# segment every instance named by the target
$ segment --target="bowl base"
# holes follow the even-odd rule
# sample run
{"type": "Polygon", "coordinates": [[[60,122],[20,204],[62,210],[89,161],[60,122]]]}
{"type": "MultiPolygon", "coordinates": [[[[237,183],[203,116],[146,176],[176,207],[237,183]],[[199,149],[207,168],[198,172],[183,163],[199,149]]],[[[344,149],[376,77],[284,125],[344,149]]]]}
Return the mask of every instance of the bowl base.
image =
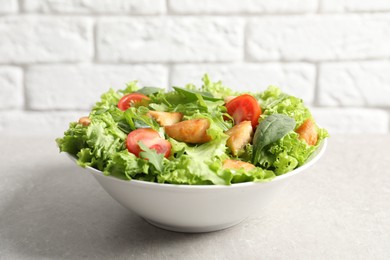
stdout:
{"type": "Polygon", "coordinates": [[[173,226],[160,223],[154,221],[146,218],[144,218],[145,221],[152,225],[165,230],[184,233],[203,233],[217,231],[229,228],[234,226],[242,222],[244,219],[238,221],[225,224],[208,226],[203,227],[183,226],[173,226]]]}

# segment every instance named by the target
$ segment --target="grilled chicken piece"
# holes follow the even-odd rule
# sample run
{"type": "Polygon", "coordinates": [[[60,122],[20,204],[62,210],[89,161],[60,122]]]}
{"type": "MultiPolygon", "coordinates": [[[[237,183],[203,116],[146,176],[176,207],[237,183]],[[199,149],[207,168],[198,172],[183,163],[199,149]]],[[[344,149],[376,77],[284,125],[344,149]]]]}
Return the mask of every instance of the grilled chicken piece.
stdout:
{"type": "Polygon", "coordinates": [[[208,136],[206,131],[210,127],[210,123],[208,119],[191,119],[193,120],[188,120],[177,123],[176,124],[170,125],[164,127],[166,134],[170,137],[178,141],[195,144],[205,143],[211,140],[210,136],[208,136]]]}
{"type": "Polygon", "coordinates": [[[317,142],[318,138],[318,134],[317,129],[314,123],[311,119],[307,119],[296,131],[299,135],[299,138],[305,140],[307,144],[311,145],[315,145],[317,142]]]}
{"type": "Polygon", "coordinates": [[[243,168],[244,170],[249,171],[255,167],[253,164],[237,160],[234,160],[228,159],[223,162],[223,168],[226,169],[239,169],[243,168]]]}
{"type": "Polygon", "coordinates": [[[240,153],[245,146],[247,144],[251,141],[253,133],[253,129],[252,126],[251,121],[242,121],[242,122],[236,125],[227,131],[225,132],[230,136],[226,143],[232,152],[233,155],[236,156],[240,153]]]}
{"type": "Polygon", "coordinates": [[[160,126],[166,126],[174,124],[179,122],[182,120],[183,114],[178,112],[167,112],[153,111],[149,111],[148,113],[148,117],[149,116],[158,122],[160,126]]]}
{"type": "Polygon", "coordinates": [[[89,126],[91,122],[90,118],[87,116],[83,117],[81,117],[78,122],[80,124],[84,126],[89,126]]]}

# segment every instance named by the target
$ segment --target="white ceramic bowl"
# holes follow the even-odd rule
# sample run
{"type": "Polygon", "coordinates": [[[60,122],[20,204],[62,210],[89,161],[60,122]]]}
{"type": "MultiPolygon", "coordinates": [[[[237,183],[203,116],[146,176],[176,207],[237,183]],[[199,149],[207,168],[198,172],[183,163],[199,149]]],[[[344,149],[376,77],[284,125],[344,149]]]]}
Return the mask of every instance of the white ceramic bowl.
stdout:
{"type": "Polygon", "coordinates": [[[229,186],[211,185],[185,185],[163,184],[134,180],[129,181],[121,180],[117,178],[103,175],[102,172],[90,167],[87,168],[106,191],[110,195],[122,205],[140,216],[150,223],[161,228],[174,231],[185,232],[206,232],[220,230],[236,225],[252,214],[260,211],[266,207],[292,176],[300,174],[314,164],[322,155],[326,148],[327,140],[324,140],[322,144],[312,156],[306,164],[286,174],[279,176],[268,182],[256,183],[252,182],[233,184],[229,186]]]}

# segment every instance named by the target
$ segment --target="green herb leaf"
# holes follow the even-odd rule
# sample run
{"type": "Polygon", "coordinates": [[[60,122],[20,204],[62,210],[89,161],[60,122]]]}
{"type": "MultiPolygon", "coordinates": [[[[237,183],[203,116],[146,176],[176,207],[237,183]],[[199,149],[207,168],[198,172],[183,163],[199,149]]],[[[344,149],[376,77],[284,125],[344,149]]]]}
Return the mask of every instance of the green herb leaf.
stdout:
{"type": "Polygon", "coordinates": [[[292,131],[295,127],[296,123],[294,119],[288,116],[281,114],[274,114],[267,117],[262,121],[260,123],[257,127],[254,137],[253,146],[253,154],[252,161],[255,166],[260,160],[262,150],[268,145],[275,142],[279,140],[288,133],[292,131]]]}
{"type": "Polygon", "coordinates": [[[143,151],[139,153],[141,158],[146,159],[154,166],[157,171],[161,173],[163,170],[163,162],[164,154],[160,154],[155,150],[151,149],[140,141],[138,143],[140,147],[143,151]]]}
{"type": "Polygon", "coordinates": [[[125,134],[129,134],[131,132],[131,128],[130,125],[125,122],[121,121],[119,121],[117,125],[119,129],[125,133],[125,134]]]}
{"type": "Polygon", "coordinates": [[[136,91],[138,93],[148,96],[152,94],[154,94],[160,92],[164,92],[164,89],[155,87],[146,87],[148,86],[144,87],[136,91]]]}
{"type": "Polygon", "coordinates": [[[130,128],[133,130],[140,128],[151,128],[155,130],[159,130],[159,126],[158,123],[148,116],[147,117],[147,112],[150,111],[146,108],[141,106],[142,107],[137,108],[131,107],[124,112],[124,117],[130,128]]]}
{"type": "Polygon", "coordinates": [[[216,101],[221,100],[221,98],[215,98],[211,93],[207,92],[203,92],[194,90],[190,90],[178,87],[173,87],[175,90],[177,92],[189,99],[190,101],[194,101],[198,99],[196,94],[200,94],[205,100],[216,101]]]}
{"type": "Polygon", "coordinates": [[[224,86],[221,81],[216,82],[212,82],[207,74],[206,73],[202,79],[203,83],[201,90],[204,92],[210,93],[216,98],[223,98],[227,96],[230,96],[237,95],[239,94],[233,91],[229,88],[224,86]]]}

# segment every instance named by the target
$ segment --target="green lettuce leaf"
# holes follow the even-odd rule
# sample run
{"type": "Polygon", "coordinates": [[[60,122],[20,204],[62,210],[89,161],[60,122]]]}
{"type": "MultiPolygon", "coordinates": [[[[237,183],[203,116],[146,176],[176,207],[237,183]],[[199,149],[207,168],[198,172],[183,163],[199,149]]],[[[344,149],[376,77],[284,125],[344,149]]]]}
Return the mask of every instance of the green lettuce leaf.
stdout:
{"type": "Polygon", "coordinates": [[[57,138],[56,141],[58,146],[60,150],[60,152],[66,152],[72,155],[76,155],[81,149],[87,146],[86,141],[87,141],[87,137],[86,132],[87,128],[82,125],[75,122],[73,122],[69,124],[69,129],[65,131],[64,136],[61,138],[57,138]]]}
{"type": "MultiPolygon", "coordinates": [[[[252,144],[247,144],[242,154],[233,158],[225,144],[229,137],[224,133],[234,125],[228,114],[223,100],[225,97],[239,94],[226,87],[220,82],[212,82],[206,74],[203,79],[203,86],[199,89],[190,83],[182,88],[176,87],[171,91],[165,92],[161,89],[153,87],[139,88],[136,81],[130,82],[124,90],[117,90],[109,89],[93,107],[89,116],[91,122],[87,127],[75,122],[70,124],[63,137],[56,139],[60,151],[69,153],[77,158],[77,163],[83,167],[90,166],[102,171],[106,174],[125,180],[141,180],[164,183],[199,185],[213,184],[218,185],[228,185],[233,183],[267,181],[271,180],[276,176],[290,171],[304,164],[311,155],[328,135],[325,129],[318,128],[318,143],[314,146],[309,146],[293,131],[289,132],[282,137],[275,138],[261,146],[261,151],[257,154],[259,166],[249,171],[242,169],[223,169],[223,162],[227,159],[235,159],[250,162],[256,152],[252,144]],[[207,118],[210,122],[210,126],[206,133],[211,137],[211,141],[203,144],[193,145],[177,141],[166,136],[162,127],[148,115],[149,110],[184,113],[183,120],[199,118],[207,118]],[[162,137],[167,137],[172,146],[171,155],[167,158],[144,146],[140,158],[129,152],[125,146],[127,135],[132,131],[139,128],[152,128],[159,132],[162,137]],[[142,93],[150,97],[150,103],[144,106],[132,107],[125,111],[120,110],[117,106],[119,100],[125,95],[134,92],[142,93]]],[[[303,103],[301,99],[283,93],[279,88],[272,86],[265,91],[253,94],[261,106],[263,113],[260,120],[264,120],[271,115],[278,114],[286,115],[294,119],[296,123],[294,130],[298,127],[307,119],[312,117],[309,110],[303,103]]]]}
{"type": "MultiPolygon", "coordinates": [[[[126,180],[136,179],[136,175],[149,175],[149,164],[146,160],[138,158],[133,154],[128,152],[127,150],[124,150],[114,154],[112,158],[108,163],[104,171],[104,175],[111,175],[118,178],[126,180]]],[[[154,176],[152,176],[149,180],[153,180],[154,176]]]]}
{"type": "Polygon", "coordinates": [[[207,92],[213,95],[214,97],[219,98],[224,98],[224,97],[237,95],[238,93],[223,85],[221,81],[216,82],[212,82],[207,74],[206,73],[202,79],[203,83],[201,89],[203,92],[207,92]]]}
{"type": "Polygon", "coordinates": [[[274,86],[270,86],[268,89],[259,95],[259,102],[263,110],[263,114],[262,117],[264,118],[269,115],[276,114],[283,114],[288,116],[292,118],[296,121],[296,127],[298,127],[307,119],[312,117],[310,112],[308,108],[304,104],[303,100],[286,94],[282,93],[280,89],[274,86]]]}
{"type": "Polygon", "coordinates": [[[157,172],[160,173],[163,171],[163,164],[164,154],[159,153],[158,154],[156,150],[151,149],[140,141],[139,143],[138,143],[142,151],[141,153],[140,151],[140,157],[149,161],[150,164],[153,165],[157,172]]]}
{"type": "Polygon", "coordinates": [[[232,176],[221,170],[221,167],[215,167],[215,164],[222,165],[222,160],[227,157],[225,152],[226,148],[225,144],[228,137],[224,133],[218,136],[215,136],[213,140],[207,143],[199,145],[191,146],[182,142],[174,141],[170,140],[172,144],[172,153],[178,157],[177,160],[170,160],[165,161],[163,173],[157,177],[160,184],[165,182],[179,184],[209,184],[226,185],[231,183],[232,176]]]}

